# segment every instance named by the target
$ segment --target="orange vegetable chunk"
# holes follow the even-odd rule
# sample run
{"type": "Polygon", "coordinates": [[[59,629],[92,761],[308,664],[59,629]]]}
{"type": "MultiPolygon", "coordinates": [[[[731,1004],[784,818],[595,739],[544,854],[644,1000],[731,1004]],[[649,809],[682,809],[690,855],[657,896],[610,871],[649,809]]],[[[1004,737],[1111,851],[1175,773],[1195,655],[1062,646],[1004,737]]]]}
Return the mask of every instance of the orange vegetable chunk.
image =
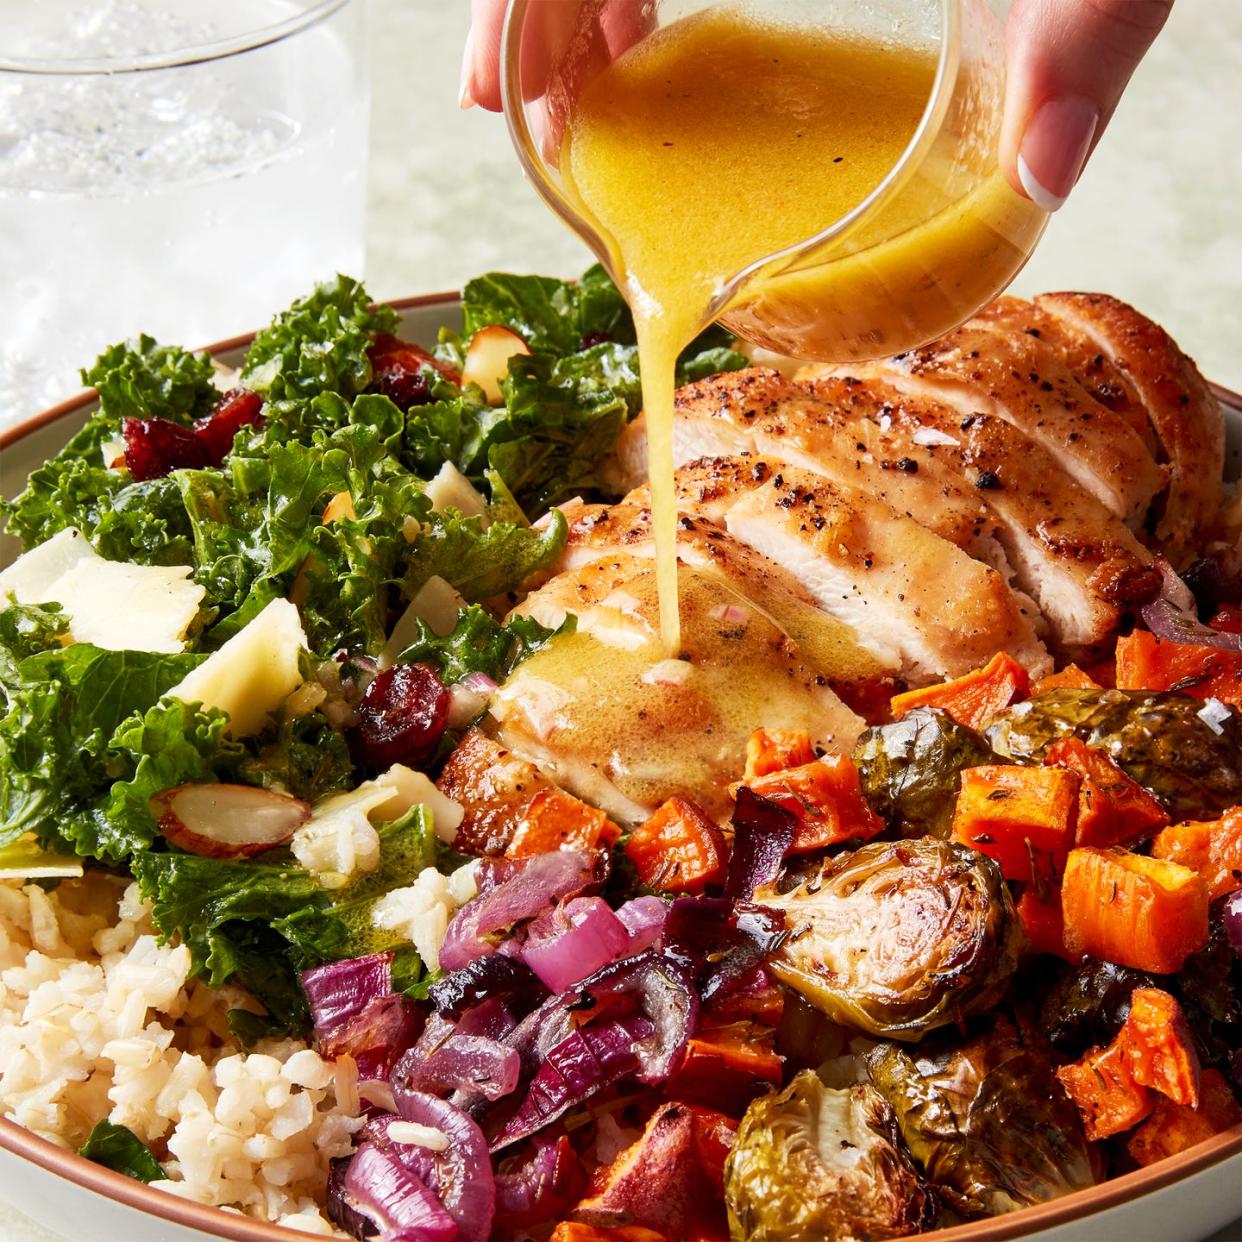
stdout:
{"type": "Polygon", "coordinates": [[[1223,633],[1242,634],[1242,605],[1222,605],[1208,623],[1209,627],[1223,633]]]}
{"type": "Polygon", "coordinates": [[[649,819],[634,829],[623,850],[634,866],[642,883],[656,890],[692,893],[701,893],[705,886],[723,881],[727,851],[723,834],[713,820],[693,800],[672,796],[649,819]]]}
{"type": "Polygon", "coordinates": [[[610,847],[620,836],[620,830],[608,818],[606,813],[585,803],[558,789],[550,788],[538,792],[527,805],[505,852],[507,858],[523,858],[563,848],[572,848],[591,851],[610,847]]]}
{"type": "Polygon", "coordinates": [[[775,1030],[749,1022],[737,1022],[722,1027],[701,1029],[689,1042],[685,1059],[663,1087],[667,1095],[683,1102],[711,1107],[739,1119],[753,1098],[782,1082],[782,1060],[774,1051],[775,1030]]]}
{"type": "Polygon", "coordinates": [[[1034,885],[1029,885],[1023,891],[1017,905],[1017,911],[1030,948],[1033,952],[1054,955],[1070,960],[1077,960],[1067,949],[1064,942],[1064,922],[1059,892],[1053,893],[1049,899],[1041,899],[1034,885]]]}
{"type": "Polygon", "coordinates": [[[1176,1103],[1194,1107],[1199,1100],[1200,1062],[1194,1040],[1180,1005],[1176,999],[1162,990],[1151,988],[1136,988],[1132,993],[1129,1013],[1118,1037],[1132,1079],[1137,1083],[1155,1090],[1176,1103]]]}
{"type": "Polygon", "coordinates": [[[1076,955],[1082,954],[1161,975],[1179,970],[1187,957],[1205,946],[1208,939],[1208,901],[1206,885],[1195,872],[1174,863],[1125,852],[1082,847],[1070,852],[1062,884],[1062,902],[1067,950],[1076,955]]]}
{"type": "Polygon", "coordinates": [[[1078,774],[1081,779],[1074,844],[1084,846],[1131,845],[1150,836],[1169,822],[1169,817],[1159,802],[1131,778],[1103,752],[1089,747],[1077,737],[1065,737],[1054,742],[1045,756],[1045,764],[1063,767],[1078,774]]]}
{"type": "Polygon", "coordinates": [[[1150,1116],[1127,1141],[1127,1150],[1138,1165],[1145,1167],[1169,1156],[1175,1155],[1242,1122],[1242,1111],[1223,1075],[1212,1068],[1202,1072],[1199,1104],[1194,1107],[1177,1104],[1167,1098],[1158,1100],[1150,1116]]]}
{"type": "Polygon", "coordinates": [[[807,852],[852,839],[867,840],[883,830],[883,821],[871,810],[862,793],[858,772],[850,758],[842,755],[829,755],[820,760],[760,777],[748,784],[753,792],[784,807],[798,818],[790,853],[807,852]]]}
{"type": "Polygon", "coordinates": [[[1242,707],[1242,655],[1206,645],[1168,642],[1146,631],[1137,630],[1117,642],[1117,689],[1175,691],[1203,699],[1214,697],[1226,703],[1242,707]]]}
{"type": "Polygon", "coordinates": [[[963,770],[951,837],[997,860],[1007,880],[1047,882],[1060,873],[1073,844],[1079,784],[1078,775],[1058,767],[1035,768],[1009,765],[989,765],[963,770]]]}
{"type": "Polygon", "coordinates": [[[1031,686],[1031,695],[1036,696],[1057,689],[1103,689],[1101,685],[1076,664],[1070,663],[1059,671],[1040,679],[1031,686]]]}
{"type": "Polygon", "coordinates": [[[748,784],[756,778],[770,773],[811,763],[816,758],[808,732],[801,730],[784,730],[760,728],[750,734],[747,744],[745,772],[743,783],[748,784]]]}
{"type": "Polygon", "coordinates": [[[893,718],[898,719],[917,707],[931,707],[943,709],[959,723],[978,730],[994,715],[1027,696],[1029,689],[1029,676],[1025,668],[1006,653],[1000,651],[987,665],[954,680],[914,690],[895,696],[890,704],[893,718]]]}
{"type": "Polygon", "coordinates": [[[639,1226],[623,1226],[616,1228],[599,1228],[576,1222],[566,1221],[558,1224],[549,1238],[549,1242],[670,1242],[664,1234],[639,1226]]]}
{"type": "Polygon", "coordinates": [[[1115,1042],[1106,1049],[1093,1048],[1078,1061],[1057,1069],[1057,1077],[1081,1113],[1087,1138],[1093,1142],[1132,1128],[1151,1113],[1155,1102],[1148,1089],[1134,1082],[1119,1044],[1115,1042]]]}
{"type": "Polygon", "coordinates": [[[1151,844],[1152,857],[1168,860],[1196,871],[1205,881],[1210,902],[1242,888],[1242,807],[1232,807],[1217,821],[1191,821],[1164,829],[1151,844]]]}

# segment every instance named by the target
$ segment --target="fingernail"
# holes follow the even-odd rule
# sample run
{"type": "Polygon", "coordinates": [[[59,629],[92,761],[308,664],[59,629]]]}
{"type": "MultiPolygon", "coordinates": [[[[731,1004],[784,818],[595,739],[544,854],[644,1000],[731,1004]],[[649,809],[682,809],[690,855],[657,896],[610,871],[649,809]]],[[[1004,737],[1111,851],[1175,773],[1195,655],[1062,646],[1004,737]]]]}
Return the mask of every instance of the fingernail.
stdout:
{"type": "Polygon", "coordinates": [[[1043,103],[1029,121],[1021,143],[1017,164],[1020,181],[1029,198],[1044,211],[1054,212],[1064,204],[1081,173],[1099,122],[1099,111],[1096,103],[1081,96],[1068,95],[1050,99],[1043,103]]]}
{"type": "Polygon", "coordinates": [[[475,106],[476,102],[472,92],[473,80],[474,36],[473,25],[467,33],[463,54],[459,91],[459,106],[463,111],[475,106]]]}

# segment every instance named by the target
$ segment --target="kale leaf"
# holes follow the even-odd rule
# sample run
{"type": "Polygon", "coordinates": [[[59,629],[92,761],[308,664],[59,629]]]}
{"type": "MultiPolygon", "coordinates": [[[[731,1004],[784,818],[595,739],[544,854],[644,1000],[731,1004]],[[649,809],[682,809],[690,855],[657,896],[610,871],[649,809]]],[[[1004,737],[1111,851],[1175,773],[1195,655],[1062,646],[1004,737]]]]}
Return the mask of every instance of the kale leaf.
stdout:
{"type": "Polygon", "coordinates": [[[145,1183],[166,1179],[166,1175],[152,1153],[129,1128],[104,1119],[94,1127],[78,1154],[109,1169],[145,1183]]]}

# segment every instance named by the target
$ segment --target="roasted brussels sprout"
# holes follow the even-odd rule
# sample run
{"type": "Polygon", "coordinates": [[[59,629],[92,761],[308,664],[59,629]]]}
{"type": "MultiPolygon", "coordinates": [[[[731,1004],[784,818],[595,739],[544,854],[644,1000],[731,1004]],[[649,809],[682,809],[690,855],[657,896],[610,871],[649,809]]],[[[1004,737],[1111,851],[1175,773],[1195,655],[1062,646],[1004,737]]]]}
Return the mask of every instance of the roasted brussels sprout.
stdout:
{"type": "Polygon", "coordinates": [[[1111,1044],[1129,1012],[1131,994],[1135,988],[1158,986],[1152,976],[1129,967],[1095,959],[1088,959],[1076,966],[1068,966],[1045,994],[1039,1010],[1039,1030],[1053,1047],[1070,1059],[1075,1059],[1091,1047],[1111,1044]]]}
{"type": "Polygon", "coordinates": [[[1172,982],[1197,1042],[1203,1064],[1218,1068],[1227,1073],[1231,1058],[1242,1043],[1242,977],[1238,969],[1237,956],[1230,944],[1225,926],[1223,900],[1216,903],[1211,911],[1209,942],[1203,949],[1187,958],[1182,969],[1172,982]]]}
{"type": "Polygon", "coordinates": [[[987,1031],[965,1043],[938,1037],[913,1050],[890,1043],[879,1044],[864,1056],[873,1084],[892,1106],[904,1141],[934,1187],[955,1210],[964,1215],[995,1215],[1049,1200],[1094,1184],[1090,1153],[1078,1113],[1057,1083],[1051,1064],[1042,1054],[1022,1046],[1011,1023],[999,1017],[987,1031]]]}
{"type": "Polygon", "coordinates": [[[1108,754],[1132,777],[1161,800],[1175,820],[1210,820],[1242,800],[1242,716],[1235,711],[1215,729],[1198,716],[1204,704],[1193,698],[1171,693],[1061,689],[1038,696],[998,714],[985,733],[996,752],[1017,762],[1040,762],[1050,745],[1060,737],[1074,736],[1108,754]]]}
{"type": "Polygon", "coordinates": [[[725,1198],[733,1242],[818,1242],[849,1239],[859,1242],[907,1236],[929,1225],[935,1213],[934,1200],[899,1144],[893,1112],[880,1094],[865,1084],[838,1091],[825,1087],[812,1070],[800,1072],[786,1089],[753,1102],[743,1118],[725,1165],[725,1198]]]}
{"type": "Polygon", "coordinates": [[[898,721],[865,730],[852,754],[867,801],[892,829],[909,839],[928,835],[944,839],[949,838],[962,769],[994,762],[995,756],[979,734],[953,720],[945,711],[919,707],[898,721]]]}
{"type": "Polygon", "coordinates": [[[821,862],[818,873],[784,894],[772,887],[756,890],[756,901],[784,914],[790,934],[767,963],[773,974],[833,1019],[868,1034],[916,1041],[927,1031],[985,1009],[995,1001],[1017,964],[1022,932],[1007,887],[995,862],[978,852],[928,837],[917,841],[877,842],[821,862]]]}

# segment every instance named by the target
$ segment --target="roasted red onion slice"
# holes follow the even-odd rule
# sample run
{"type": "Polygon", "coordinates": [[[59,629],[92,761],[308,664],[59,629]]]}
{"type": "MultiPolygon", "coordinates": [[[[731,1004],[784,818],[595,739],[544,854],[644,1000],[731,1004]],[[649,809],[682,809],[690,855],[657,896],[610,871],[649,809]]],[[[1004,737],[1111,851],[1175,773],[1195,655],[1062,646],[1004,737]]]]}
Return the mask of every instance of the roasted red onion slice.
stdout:
{"type": "Polygon", "coordinates": [[[546,990],[526,964],[514,957],[495,954],[477,959],[445,976],[429,988],[428,997],[436,1009],[455,1017],[487,1000],[495,999],[503,1002],[506,1008],[518,1018],[522,1018],[546,998],[546,990]]]}
{"type": "Polygon", "coordinates": [[[774,879],[793,840],[797,822],[795,816],[783,807],[742,787],[738,792],[733,815],[734,839],[724,891],[727,898],[748,899],[757,887],[774,879]]]}
{"type": "Polygon", "coordinates": [[[535,1137],[536,1150],[529,1159],[495,1174],[496,1199],[495,1229],[504,1236],[564,1217],[585,1192],[587,1179],[569,1138],[564,1135],[553,1141],[535,1137]]]}
{"type": "Polygon", "coordinates": [[[574,898],[533,923],[520,950],[520,957],[552,992],[560,992],[612,962],[626,952],[631,938],[626,928],[603,899],[598,897],[574,898]]]}
{"type": "Polygon", "coordinates": [[[534,856],[518,871],[475,898],[460,910],[449,925],[440,953],[441,968],[453,972],[473,960],[496,952],[496,944],[488,938],[549,909],[559,900],[576,894],[598,880],[599,856],[576,850],[559,850],[534,856]]]}
{"type": "Polygon", "coordinates": [[[1144,605],[1140,611],[1143,621],[1154,635],[1163,640],[1177,643],[1207,646],[1233,653],[1242,654],[1242,635],[1215,630],[1201,623],[1194,613],[1180,609],[1168,600],[1161,598],[1144,605]]]}
{"type": "Polygon", "coordinates": [[[403,1092],[413,1091],[443,1095],[459,1090],[494,1101],[513,1091],[518,1084],[521,1062],[518,1052],[499,1041],[485,1036],[450,1034],[428,1055],[420,1058],[413,1048],[403,1056],[389,1079],[399,1107],[403,1092]]]}
{"type": "Polygon", "coordinates": [[[321,1040],[330,1035],[340,1026],[358,1015],[374,999],[391,994],[391,953],[379,953],[335,962],[304,971],[299,978],[310,1007],[316,1037],[321,1040]]]}
{"type": "Polygon", "coordinates": [[[632,1016],[600,1022],[591,1026],[572,1028],[565,1038],[548,1050],[522,1104],[492,1144],[494,1151],[532,1135],[605,1087],[634,1072],[639,1068],[638,1046],[654,1034],[654,1024],[645,1018],[632,1016]]]}
{"type": "Polygon", "coordinates": [[[319,1040],[320,1053],[326,1058],[335,1059],[343,1055],[353,1056],[356,1064],[360,1081],[382,1080],[387,1077],[394,1064],[418,1037],[424,1021],[422,1013],[404,996],[394,994],[372,1000],[362,1012],[319,1040]]]}
{"type": "Polygon", "coordinates": [[[672,904],[664,930],[665,952],[683,963],[693,978],[703,1002],[708,1002],[749,984],[764,961],[786,938],[785,920],[781,914],[761,906],[741,903],[735,905],[724,898],[680,898],[672,904]]]}
{"type": "Polygon", "coordinates": [[[629,935],[628,955],[634,955],[656,946],[660,941],[669,910],[668,904],[656,896],[649,895],[635,898],[620,906],[615,912],[618,920],[622,923],[629,935]]]}
{"type": "Polygon", "coordinates": [[[342,1179],[329,1185],[328,1213],[333,1221],[361,1239],[373,1232],[381,1233],[386,1242],[451,1242],[460,1236],[458,1224],[432,1191],[392,1150],[382,1149],[374,1143],[364,1142],[350,1160],[342,1179]],[[368,1221],[374,1228],[367,1230],[368,1221]]]}

